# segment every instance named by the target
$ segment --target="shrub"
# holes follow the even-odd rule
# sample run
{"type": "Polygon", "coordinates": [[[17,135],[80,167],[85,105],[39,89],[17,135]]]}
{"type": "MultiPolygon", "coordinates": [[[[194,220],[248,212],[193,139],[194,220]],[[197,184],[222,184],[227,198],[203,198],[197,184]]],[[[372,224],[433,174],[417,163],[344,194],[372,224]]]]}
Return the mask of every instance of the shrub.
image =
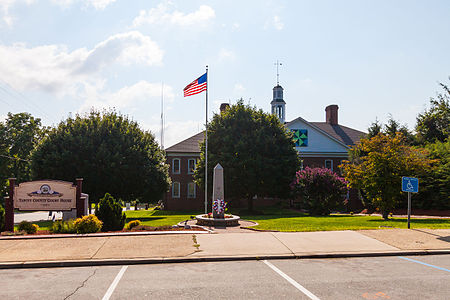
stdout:
{"type": "Polygon", "coordinates": [[[130,230],[134,229],[133,228],[138,226],[142,224],[141,223],[139,220],[134,220],[129,222],[128,222],[125,227],[125,229],[130,230]]]}
{"type": "Polygon", "coordinates": [[[59,220],[55,222],[52,225],[51,231],[54,233],[75,233],[77,232],[73,220],[63,221],[59,220]]]}
{"type": "Polygon", "coordinates": [[[346,180],[330,170],[326,168],[312,168],[306,167],[305,169],[297,172],[296,177],[291,186],[302,207],[308,210],[313,215],[327,215],[338,208],[343,205],[348,190],[346,180]]]}
{"type": "Polygon", "coordinates": [[[77,233],[83,234],[86,233],[93,233],[98,232],[101,230],[102,226],[102,222],[94,215],[90,214],[91,215],[84,216],[75,220],[74,225],[77,233]]]}
{"type": "Polygon", "coordinates": [[[124,226],[126,217],[122,209],[121,205],[117,202],[115,198],[108,193],[106,193],[104,197],[99,201],[95,214],[99,219],[103,222],[102,231],[115,231],[122,230],[124,226]]]}
{"type": "Polygon", "coordinates": [[[4,229],[5,223],[5,212],[4,208],[0,205],[0,231],[1,233],[4,229]]]}
{"type": "Polygon", "coordinates": [[[35,224],[33,224],[27,221],[21,221],[18,226],[18,230],[26,232],[28,234],[32,234],[36,233],[39,229],[39,226],[35,224]]]}

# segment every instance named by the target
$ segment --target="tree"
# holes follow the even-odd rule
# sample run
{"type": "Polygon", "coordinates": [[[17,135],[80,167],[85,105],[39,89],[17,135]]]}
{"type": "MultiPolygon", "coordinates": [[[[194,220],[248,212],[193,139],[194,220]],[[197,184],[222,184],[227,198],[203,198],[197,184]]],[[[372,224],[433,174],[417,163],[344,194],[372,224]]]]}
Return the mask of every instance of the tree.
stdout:
{"type": "Polygon", "coordinates": [[[414,202],[415,206],[425,209],[437,209],[446,210],[450,209],[450,138],[445,142],[438,141],[434,143],[425,145],[425,149],[429,151],[429,158],[436,160],[436,167],[432,172],[428,172],[421,183],[421,190],[417,198],[414,202]]]}
{"type": "Polygon", "coordinates": [[[430,100],[430,109],[418,115],[417,119],[416,130],[419,141],[423,144],[428,143],[432,143],[436,141],[444,142],[445,140],[449,138],[450,132],[450,88],[442,83],[440,85],[445,92],[437,94],[437,100],[432,98],[430,100]]]}
{"type": "Polygon", "coordinates": [[[122,209],[121,205],[117,202],[115,198],[108,193],[106,193],[102,199],[100,199],[98,206],[95,212],[96,217],[103,222],[102,228],[101,230],[105,232],[108,231],[118,231],[123,229],[125,222],[126,218],[125,214],[122,209]]]}
{"type": "Polygon", "coordinates": [[[368,133],[367,138],[371,138],[379,134],[379,133],[383,133],[390,136],[395,136],[399,132],[403,134],[405,138],[404,140],[409,146],[415,142],[415,137],[407,127],[406,125],[402,125],[397,121],[389,114],[389,118],[386,124],[383,124],[376,119],[370,126],[368,129],[368,133]]]}
{"type": "MultiPolygon", "coordinates": [[[[248,209],[253,211],[253,199],[255,195],[261,196],[286,198],[289,194],[289,185],[292,181],[299,166],[298,156],[294,146],[292,135],[276,116],[264,112],[243,104],[242,100],[223,112],[214,116],[208,128],[208,175],[209,191],[211,191],[213,169],[218,162],[224,167],[225,196],[227,201],[231,199],[246,199],[248,203],[248,209]]],[[[195,172],[195,177],[197,184],[204,188],[205,146],[204,142],[201,146],[201,157],[195,172]]]]}
{"type": "Polygon", "coordinates": [[[124,116],[112,111],[105,111],[101,113],[97,111],[92,111],[84,116],[78,115],[74,118],[70,118],[60,123],[58,127],[53,129],[32,154],[32,170],[34,179],[41,179],[48,178],[72,181],[79,177],[84,178],[83,191],[90,195],[90,200],[96,201],[107,192],[125,201],[138,200],[147,202],[159,200],[169,187],[168,167],[165,163],[165,158],[151,133],[140,129],[137,123],[124,116]]]}
{"type": "Polygon", "coordinates": [[[300,200],[301,207],[309,210],[310,214],[315,215],[328,215],[333,211],[343,206],[348,190],[346,181],[328,168],[311,168],[307,167],[303,170],[301,170],[296,173],[296,178],[291,186],[295,194],[300,200]]]}
{"type": "Polygon", "coordinates": [[[430,170],[433,161],[427,158],[427,152],[405,144],[404,135],[400,133],[390,136],[380,133],[374,137],[369,139],[361,139],[359,144],[355,145],[350,151],[350,161],[343,162],[343,170],[345,178],[349,183],[350,187],[360,189],[376,208],[377,206],[381,211],[384,219],[388,219],[388,214],[397,206],[401,199],[401,176],[420,177],[430,170]]]}
{"type": "Polygon", "coordinates": [[[28,181],[31,179],[30,162],[31,153],[35,146],[40,142],[47,132],[47,128],[43,127],[39,118],[34,118],[30,113],[18,113],[16,114],[8,113],[6,120],[0,123],[0,174],[1,178],[0,189],[2,200],[7,189],[6,184],[6,179],[10,177],[16,177],[18,182],[28,181]]]}
{"type": "Polygon", "coordinates": [[[370,138],[371,138],[377,135],[381,132],[383,127],[382,122],[381,124],[377,118],[371,125],[368,129],[368,133],[367,137],[370,138]]]}

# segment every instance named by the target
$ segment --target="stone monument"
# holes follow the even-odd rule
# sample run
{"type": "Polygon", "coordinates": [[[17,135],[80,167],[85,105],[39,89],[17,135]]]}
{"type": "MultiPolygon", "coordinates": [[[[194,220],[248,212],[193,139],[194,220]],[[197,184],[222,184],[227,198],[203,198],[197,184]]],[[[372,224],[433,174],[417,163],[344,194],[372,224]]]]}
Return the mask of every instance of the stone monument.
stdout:
{"type": "Polygon", "coordinates": [[[206,226],[217,226],[221,227],[232,226],[238,226],[239,224],[240,217],[235,215],[225,214],[226,205],[224,191],[224,171],[223,167],[219,164],[217,164],[214,169],[213,174],[213,181],[212,204],[212,214],[198,215],[195,217],[197,221],[197,225],[206,226]]]}
{"type": "Polygon", "coordinates": [[[224,219],[225,209],[224,187],[223,174],[223,167],[219,163],[214,167],[213,176],[213,182],[212,207],[213,217],[215,218],[224,219]]]}

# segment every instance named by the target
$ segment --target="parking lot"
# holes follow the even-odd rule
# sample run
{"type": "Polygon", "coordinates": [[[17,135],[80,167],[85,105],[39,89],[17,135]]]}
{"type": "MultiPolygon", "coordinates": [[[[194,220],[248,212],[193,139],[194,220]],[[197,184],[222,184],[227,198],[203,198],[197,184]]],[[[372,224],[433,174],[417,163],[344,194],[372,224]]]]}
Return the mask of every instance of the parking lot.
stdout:
{"type": "Polygon", "coordinates": [[[0,299],[164,299],[334,299],[449,299],[450,291],[450,255],[424,256],[322,259],[301,259],[191,263],[92,267],[0,270],[0,299]]]}

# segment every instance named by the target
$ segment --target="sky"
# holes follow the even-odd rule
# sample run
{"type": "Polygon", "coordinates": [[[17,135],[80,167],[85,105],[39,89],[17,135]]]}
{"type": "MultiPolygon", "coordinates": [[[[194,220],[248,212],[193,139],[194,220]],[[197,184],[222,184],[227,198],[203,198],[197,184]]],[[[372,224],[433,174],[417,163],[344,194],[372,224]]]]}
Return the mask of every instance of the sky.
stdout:
{"type": "Polygon", "coordinates": [[[332,104],[339,105],[339,123],[365,132],[376,119],[385,123],[390,115],[413,130],[417,114],[429,107],[429,99],[441,91],[439,82],[450,84],[450,1],[386,1],[331,1],[202,0],[179,1],[71,0],[0,0],[0,120],[4,120],[8,113],[29,112],[47,126],[56,125],[67,117],[88,112],[92,109],[114,109],[138,122],[143,129],[151,131],[160,143],[161,121],[161,99],[164,98],[164,147],[168,147],[202,130],[205,123],[205,93],[184,98],[182,88],[204,73],[208,64],[208,118],[218,112],[221,102],[234,103],[241,98],[247,103],[269,113],[273,87],[277,84],[276,62],[280,61],[279,82],[283,86],[287,121],[300,117],[313,122],[325,121],[325,106],[332,104]]]}

